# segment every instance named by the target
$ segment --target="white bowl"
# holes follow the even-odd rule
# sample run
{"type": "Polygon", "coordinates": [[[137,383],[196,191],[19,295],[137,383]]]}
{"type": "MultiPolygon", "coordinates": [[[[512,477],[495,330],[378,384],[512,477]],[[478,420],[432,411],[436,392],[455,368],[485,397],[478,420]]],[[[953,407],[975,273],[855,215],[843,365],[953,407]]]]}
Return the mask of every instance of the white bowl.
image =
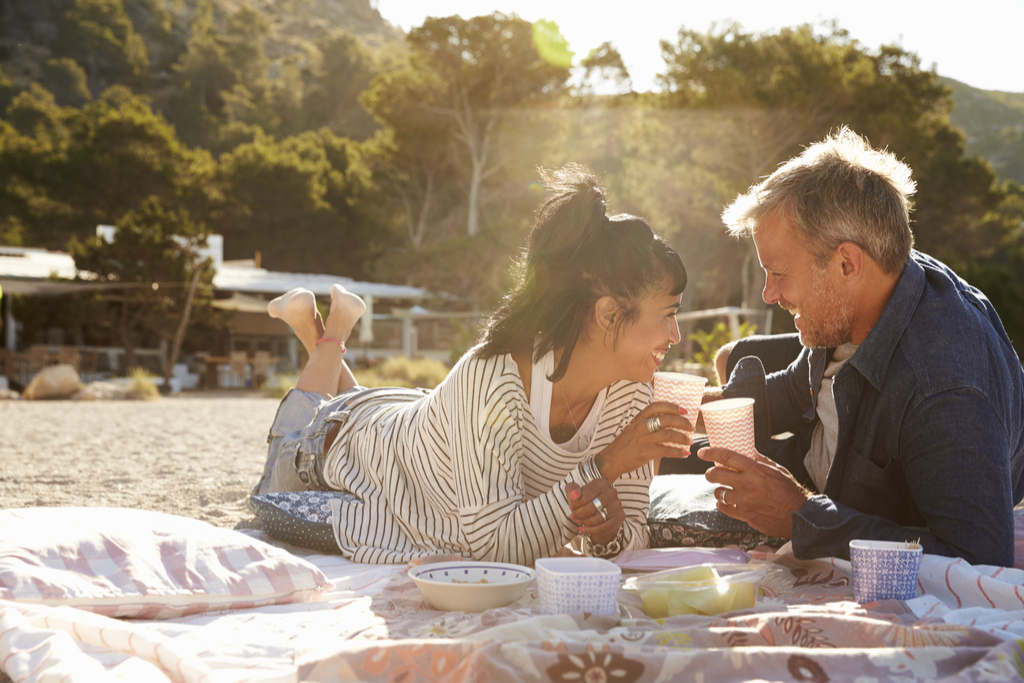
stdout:
{"type": "Polygon", "coordinates": [[[454,561],[430,564],[412,568],[408,572],[426,598],[435,608],[445,611],[479,612],[507,605],[519,598],[536,575],[536,571],[522,565],[474,561],[454,561]]]}
{"type": "Polygon", "coordinates": [[[547,614],[567,614],[583,612],[602,614],[613,614],[618,611],[617,597],[622,570],[612,562],[600,558],[578,557],[545,558],[536,560],[542,611],[547,614]]]}

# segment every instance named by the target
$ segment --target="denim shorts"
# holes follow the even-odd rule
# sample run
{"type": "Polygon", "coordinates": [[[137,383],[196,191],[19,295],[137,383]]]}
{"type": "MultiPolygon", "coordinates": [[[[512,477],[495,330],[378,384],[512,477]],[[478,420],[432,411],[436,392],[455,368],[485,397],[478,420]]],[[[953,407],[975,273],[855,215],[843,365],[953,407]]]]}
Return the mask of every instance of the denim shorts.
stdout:
{"type": "Polygon", "coordinates": [[[328,430],[335,424],[347,422],[353,407],[370,403],[414,400],[423,397],[424,391],[391,387],[369,388],[357,386],[329,399],[318,393],[290,389],[281,402],[268,436],[268,453],[262,478],[252,490],[254,494],[309,490],[328,490],[323,482],[324,444],[328,430]]]}

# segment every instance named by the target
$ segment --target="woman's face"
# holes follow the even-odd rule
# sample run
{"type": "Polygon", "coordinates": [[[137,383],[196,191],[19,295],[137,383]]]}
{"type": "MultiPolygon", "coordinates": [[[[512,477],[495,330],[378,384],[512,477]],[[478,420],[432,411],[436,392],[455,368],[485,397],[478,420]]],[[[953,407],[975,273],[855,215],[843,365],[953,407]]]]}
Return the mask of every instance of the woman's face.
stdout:
{"type": "MultiPolygon", "coordinates": [[[[634,322],[625,325],[620,332],[617,346],[612,351],[622,379],[646,383],[652,381],[654,375],[672,344],[676,343],[681,339],[676,316],[680,305],[681,295],[672,295],[667,284],[661,292],[646,298],[640,302],[638,316],[634,322]]],[[[611,336],[609,335],[609,347],[611,344],[611,336]]]]}

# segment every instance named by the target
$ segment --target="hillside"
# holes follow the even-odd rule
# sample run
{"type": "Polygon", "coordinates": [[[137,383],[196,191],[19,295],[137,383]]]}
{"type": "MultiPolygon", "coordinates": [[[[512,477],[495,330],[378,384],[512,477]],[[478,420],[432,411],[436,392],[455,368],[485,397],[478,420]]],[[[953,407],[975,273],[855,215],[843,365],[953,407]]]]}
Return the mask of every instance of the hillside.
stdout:
{"type": "Polygon", "coordinates": [[[953,123],[965,132],[967,152],[973,155],[980,155],[988,160],[1001,178],[1015,180],[1024,184],[1024,93],[1014,93],[980,90],[950,78],[940,77],[941,82],[953,90],[954,108],[950,116],[953,123]]]}
{"type": "Polygon", "coordinates": [[[59,96],[77,76],[66,74],[67,66],[58,63],[69,56],[89,70],[88,81],[94,96],[106,85],[125,82],[137,91],[150,91],[159,103],[161,90],[173,81],[203,8],[213,8],[213,32],[257,35],[267,26],[261,50],[270,61],[268,73],[275,73],[288,58],[308,61],[309,47],[341,33],[354,35],[371,55],[404,50],[404,33],[384,20],[368,0],[124,0],[104,6],[76,7],[74,0],[33,0],[29,2],[0,2],[0,68],[15,87],[22,89],[39,80],[59,96]],[[244,17],[239,11],[248,7],[256,11],[244,17]]]}

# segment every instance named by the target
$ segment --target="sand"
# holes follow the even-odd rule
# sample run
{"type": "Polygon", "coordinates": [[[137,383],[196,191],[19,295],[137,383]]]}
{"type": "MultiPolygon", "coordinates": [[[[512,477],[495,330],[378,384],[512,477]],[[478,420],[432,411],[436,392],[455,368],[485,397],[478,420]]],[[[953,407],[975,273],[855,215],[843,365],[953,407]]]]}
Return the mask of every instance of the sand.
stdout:
{"type": "Polygon", "coordinates": [[[266,437],[279,401],[254,394],[210,393],[164,397],[153,401],[0,401],[0,508],[44,506],[97,506],[139,508],[192,517],[227,529],[259,526],[246,507],[246,495],[261,473],[266,453],[266,437]]]}

